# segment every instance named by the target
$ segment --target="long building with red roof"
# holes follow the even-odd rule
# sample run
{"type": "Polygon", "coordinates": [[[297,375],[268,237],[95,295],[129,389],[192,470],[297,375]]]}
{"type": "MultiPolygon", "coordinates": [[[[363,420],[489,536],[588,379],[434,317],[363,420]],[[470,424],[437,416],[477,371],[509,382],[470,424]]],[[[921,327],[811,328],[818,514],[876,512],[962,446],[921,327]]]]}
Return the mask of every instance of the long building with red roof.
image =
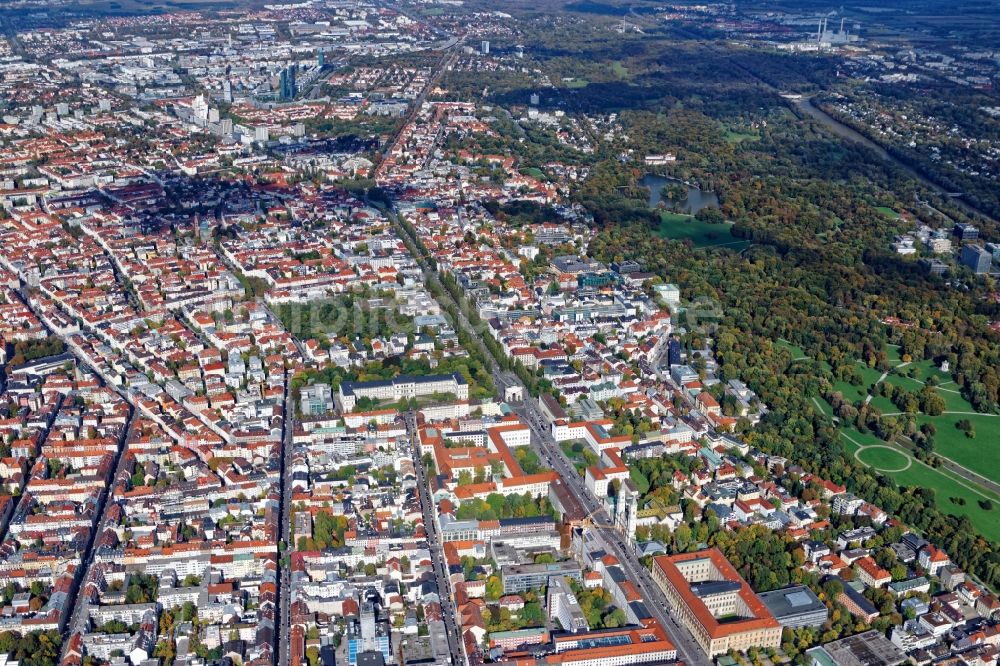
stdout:
{"type": "Polygon", "coordinates": [[[730,650],[745,651],[753,647],[764,648],[780,646],[782,629],[779,623],[732,565],[717,548],[689,553],[655,557],[652,569],[653,579],[663,590],[672,613],[690,630],[695,640],[710,658],[730,650]]]}

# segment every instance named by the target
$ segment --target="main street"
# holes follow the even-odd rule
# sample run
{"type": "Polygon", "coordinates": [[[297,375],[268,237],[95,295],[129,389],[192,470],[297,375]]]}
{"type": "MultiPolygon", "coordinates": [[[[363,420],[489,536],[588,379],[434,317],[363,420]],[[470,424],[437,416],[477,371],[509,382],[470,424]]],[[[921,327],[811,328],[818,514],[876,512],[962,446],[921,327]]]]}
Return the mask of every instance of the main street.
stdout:
{"type": "Polygon", "coordinates": [[[292,498],[292,486],[289,474],[292,466],[293,452],[292,436],[294,431],[294,406],[290,384],[291,377],[286,377],[285,382],[283,432],[282,438],[280,486],[281,502],[279,524],[279,533],[285,545],[285,552],[279,552],[279,568],[278,586],[279,590],[277,664],[285,666],[289,663],[289,640],[291,628],[290,615],[290,568],[287,554],[292,551],[290,518],[292,498]]]}
{"type": "MultiPolygon", "coordinates": [[[[588,511],[593,523],[593,534],[606,552],[613,554],[619,561],[629,579],[634,582],[643,596],[647,609],[661,625],[677,648],[679,659],[690,665],[706,665],[710,663],[688,630],[679,624],[667,610],[667,601],[660,588],[652,579],[649,570],[639,561],[638,556],[622,535],[615,531],[611,520],[604,508],[587,489],[582,478],[551,435],[535,401],[530,398],[511,405],[532,430],[534,441],[544,460],[559,474],[578,500],[588,511]]],[[[494,380],[500,385],[521,385],[520,381],[514,374],[494,372],[494,380]]]]}
{"type": "MultiPolygon", "coordinates": [[[[594,535],[605,550],[617,557],[631,580],[635,581],[646,602],[647,609],[660,624],[676,647],[680,659],[692,666],[706,666],[710,663],[687,629],[681,626],[667,611],[666,599],[657,585],[653,582],[649,571],[640,563],[634,550],[627,547],[613,529],[608,515],[586,488],[581,477],[549,433],[534,401],[530,398],[512,405],[521,418],[529,424],[533,434],[533,439],[542,452],[546,461],[561,477],[577,499],[590,513],[594,526],[594,535]]],[[[436,267],[431,265],[419,238],[410,235],[393,209],[385,211],[398,234],[409,247],[423,274],[426,283],[435,285],[443,295],[440,299],[454,304],[457,314],[455,326],[460,327],[480,346],[488,360],[498,392],[502,395],[506,386],[518,386],[526,396],[528,390],[514,373],[503,372],[486,347],[479,332],[472,326],[465,313],[463,305],[452,297],[439,278],[436,267]]],[[[436,557],[441,558],[433,518],[428,512],[431,506],[427,482],[422,469],[422,463],[414,452],[429,544],[436,557]]],[[[418,109],[426,95],[454,57],[454,53],[443,59],[435,75],[428,82],[414,106],[414,111],[418,109]]],[[[443,564],[436,561],[435,569],[448,587],[448,597],[451,602],[450,587],[443,564]]],[[[446,621],[452,614],[441,600],[446,621]]],[[[458,632],[448,627],[449,643],[458,632]]]]}
{"type": "Polygon", "coordinates": [[[428,547],[431,553],[434,571],[437,578],[438,591],[449,648],[451,663],[456,665],[465,663],[463,656],[463,644],[456,622],[456,612],[448,570],[445,561],[434,514],[435,510],[429,491],[429,483],[420,454],[416,449],[416,423],[413,411],[406,414],[407,429],[410,435],[410,453],[413,459],[416,471],[418,488],[428,547]]]}

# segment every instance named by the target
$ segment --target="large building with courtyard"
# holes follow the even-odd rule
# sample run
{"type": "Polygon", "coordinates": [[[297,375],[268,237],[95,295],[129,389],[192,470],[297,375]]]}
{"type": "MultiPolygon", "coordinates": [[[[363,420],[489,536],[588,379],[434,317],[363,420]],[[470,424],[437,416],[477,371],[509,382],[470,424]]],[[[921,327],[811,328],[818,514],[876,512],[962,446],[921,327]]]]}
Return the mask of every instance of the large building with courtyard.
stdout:
{"type": "Polygon", "coordinates": [[[655,557],[652,569],[653,578],[663,591],[671,611],[691,632],[695,640],[709,658],[732,650],[741,652],[753,648],[776,648],[780,647],[782,628],[778,621],[725,557],[718,549],[714,548],[691,553],[655,557]]]}

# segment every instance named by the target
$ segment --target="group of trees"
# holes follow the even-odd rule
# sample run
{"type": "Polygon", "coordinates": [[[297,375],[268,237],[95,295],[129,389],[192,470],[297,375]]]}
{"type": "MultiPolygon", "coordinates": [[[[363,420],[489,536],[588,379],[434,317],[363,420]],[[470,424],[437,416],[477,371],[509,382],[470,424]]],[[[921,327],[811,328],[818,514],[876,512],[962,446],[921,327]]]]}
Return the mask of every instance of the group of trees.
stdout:
{"type": "Polygon", "coordinates": [[[542,516],[552,516],[553,508],[547,497],[532,498],[529,493],[505,495],[497,493],[491,493],[485,500],[477,498],[462,502],[456,511],[456,518],[460,520],[495,520],[505,518],[526,518],[542,516]]]}
{"type": "Polygon", "coordinates": [[[347,518],[343,516],[333,516],[328,510],[321,510],[314,515],[312,537],[300,536],[296,545],[299,551],[323,550],[330,548],[338,548],[344,546],[344,535],[349,525],[347,518]]]}
{"type": "Polygon", "coordinates": [[[58,662],[62,639],[58,631],[54,630],[29,632],[22,635],[12,631],[5,631],[0,634],[0,654],[6,654],[25,666],[53,666],[58,662]]]}
{"type": "Polygon", "coordinates": [[[572,443],[565,442],[561,443],[562,450],[574,465],[578,472],[583,476],[587,467],[593,466],[597,464],[599,460],[597,456],[587,444],[581,441],[576,441],[572,443]]]}
{"type": "MultiPolygon", "coordinates": [[[[958,564],[992,584],[1000,583],[1000,552],[974,530],[966,517],[947,516],[936,507],[933,489],[897,488],[896,484],[846,455],[835,426],[813,405],[812,398],[826,395],[834,379],[827,364],[836,366],[841,359],[878,358],[870,349],[882,349],[891,339],[915,359],[951,358],[952,368],[979,369],[987,376],[986,362],[997,354],[1000,344],[986,345],[991,336],[957,323],[956,311],[972,312],[978,307],[961,292],[928,290],[925,278],[898,269],[880,272],[863,264],[843,265],[835,247],[822,254],[788,243],[779,243],[773,233],[753,232],[757,244],[738,256],[731,253],[693,253],[679,244],[659,239],[639,225],[611,226],[596,236],[590,246],[593,256],[607,261],[629,257],[643,262],[647,269],[679,284],[688,297],[718,303],[722,316],[715,326],[714,346],[720,379],[742,378],[770,409],[746,438],[748,443],[772,454],[784,456],[808,470],[841,484],[924,532],[936,545],[947,548],[958,564]],[[940,331],[938,335],[911,329],[895,333],[870,314],[871,307],[888,309],[940,331]],[[771,342],[783,338],[805,349],[813,361],[793,361],[790,353],[771,342]],[[980,344],[959,338],[963,333],[979,336],[980,344]],[[951,543],[964,544],[958,552],[949,547],[951,543]]],[[[884,429],[882,437],[904,432],[908,421],[883,418],[872,405],[848,406],[865,427],[884,429]]],[[[970,386],[969,377],[956,375],[956,384],[970,386]]]]}
{"type": "MultiPolygon", "coordinates": [[[[966,517],[947,516],[938,508],[932,489],[902,488],[847,455],[835,424],[814,405],[839,379],[861,384],[857,360],[884,371],[890,368],[883,349],[892,341],[911,360],[949,360],[957,387],[978,411],[996,411],[1000,394],[1000,336],[988,323],[1000,317],[1000,307],[979,283],[954,290],[891,250],[892,236],[912,230],[910,220],[887,218],[878,207],[906,210],[915,197],[932,200],[956,221],[976,221],[988,236],[996,231],[989,221],[975,220],[923,189],[909,174],[885,162],[860,145],[838,140],[792,114],[773,89],[810,91],[828,84],[837,65],[834,57],[807,58],[714,48],[690,40],[627,39],[610,46],[583,23],[558,45],[559,27],[528,34],[534,56],[544,62],[570,54],[604,64],[623,57],[631,75],[627,84],[550,91],[544,102],[568,110],[616,111],[627,139],[596,144],[587,178],[573,190],[573,198],[592,212],[598,231],[587,252],[601,261],[639,260],[647,271],[679,285],[687,300],[717,305],[710,332],[721,381],[738,378],[746,382],[769,408],[759,424],[745,436],[749,444],[840,484],[891,513],[949,551],[956,563],[993,585],[1000,584],[1000,549],[977,534],[966,517]],[[638,155],[670,151],[678,156],[670,175],[704,185],[720,195],[722,216],[735,222],[734,235],[753,242],[744,252],[692,250],[688,245],[660,238],[653,232],[660,222],[636,186],[644,171],[633,161],[618,159],[626,150],[638,155]],[[783,338],[802,348],[813,361],[800,362],[772,342],[783,338]],[[724,129],[751,129],[754,141],[728,141],[724,129]],[[889,327],[881,321],[893,317],[906,325],[889,327]]],[[[844,403],[853,420],[887,438],[911,430],[911,417],[883,417],[873,406],[844,403]]],[[[498,80],[492,88],[494,102],[524,104],[526,90],[498,80]]],[[[929,392],[916,394],[918,410],[936,411],[941,405],[929,392]]],[[[678,320],[691,331],[706,328],[697,309],[678,320]]],[[[538,377],[514,367],[535,395],[540,390],[538,377]]],[[[909,212],[919,219],[930,214],[919,206],[909,212]]],[[[562,75],[585,76],[592,72],[566,70],[562,75]]],[[[901,404],[912,409],[910,396],[900,395],[901,404]]],[[[701,525],[688,527],[698,538],[701,525]]]]}
{"type": "Polygon", "coordinates": [[[128,580],[128,586],[126,590],[125,603],[130,604],[136,604],[149,603],[156,600],[158,593],[158,578],[154,575],[135,573],[130,576],[128,580]]]}
{"type": "Polygon", "coordinates": [[[943,413],[947,406],[946,402],[932,384],[928,383],[918,392],[910,391],[889,382],[878,382],[872,389],[871,394],[877,396],[883,396],[890,400],[899,410],[908,414],[914,414],[921,412],[930,416],[937,416],[943,413]]]}
{"type": "Polygon", "coordinates": [[[634,442],[638,442],[642,435],[652,430],[653,426],[649,418],[644,415],[641,410],[626,408],[623,398],[612,398],[607,405],[610,417],[614,422],[611,435],[629,435],[634,442]]]}
{"type": "Polygon", "coordinates": [[[571,580],[571,588],[584,614],[591,629],[614,628],[627,625],[628,621],[623,610],[615,606],[613,595],[602,587],[588,588],[571,580]]]}
{"type": "Polygon", "coordinates": [[[546,617],[541,602],[534,593],[527,593],[525,597],[524,607],[515,613],[498,605],[489,605],[484,616],[489,633],[514,630],[530,627],[543,626],[546,617]]]}
{"type": "Polygon", "coordinates": [[[333,339],[346,344],[359,335],[367,348],[371,349],[371,339],[380,337],[385,338],[398,334],[408,335],[411,344],[414,331],[413,318],[398,311],[398,305],[391,296],[363,293],[347,293],[331,298],[304,304],[292,303],[278,305],[276,313],[287,330],[297,337],[304,339],[315,339],[328,346],[333,339]],[[386,301],[376,307],[372,307],[371,300],[380,298],[386,301]]]}
{"type": "Polygon", "coordinates": [[[985,121],[975,110],[990,97],[986,93],[942,79],[936,81],[920,80],[918,95],[910,85],[858,84],[843,86],[837,93],[847,93],[847,98],[831,99],[824,96],[820,101],[821,108],[835,118],[878,143],[893,156],[916,169],[949,191],[962,191],[965,199],[994,217],[1000,215],[1000,198],[997,194],[997,176],[988,169],[969,169],[968,165],[982,163],[984,150],[1000,141],[996,122],[985,121]],[[893,113],[896,133],[884,133],[871,119],[884,117],[886,113],[893,113]],[[952,129],[948,132],[927,131],[923,128],[946,126],[952,129]]]}
{"type": "MultiPolygon", "coordinates": [[[[396,356],[385,359],[370,361],[361,367],[348,369],[334,365],[329,365],[320,369],[311,369],[295,374],[290,385],[294,395],[299,399],[302,387],[315,383],[328,383],[336,392],[343,381],[360,382],[391,379],[400,375],[425,376],[437,374],[449,374],[456,373],[463,377],[469,386],[470,397],[478,398],[492,393],[492,378],[479,360],[471,357],[453,356],[438,359],[435,367],[426,359],[396,356]]],[[[359,409],[370,409],[378,406],[377,401],[363,399],[358,400],[359,409]]],[[[407,402],[405,406],[409,407],[417,404],[407,402]]],[[[297,409],[300,402],[297,398],[296,403],[297,409]]]]}
{"type": "Polygon", "coordinates": [[[534,474],[542,471],[547,468],[541,461],[538,455],[532,448],[523,447],[517,447],[514,451],[514,456],[516,460],[525,474],[534,474]]]}
{"type": "Polygon", "coordinates": [[[649,488],[642,501],[646,503],[655,498],[664,507],[672,506],[678,504],[680,496],[672,485],[674,472],[681,471],[686,478],[691,472],[702,468],[704,464],[702,458],[693,458],[688,456],[670,455],[657,458],[643,458],[630,462],[631,466],[643,475],[649,483],[649,488]]]}
{"type": "Polygon", "coordinates": [[[65,346],[61,339],[55,336],[50,336],[39,340],[27,340],[17,341],[12,344],[8,343],[7,355],[9,359],[9,366],[17,366],[32,360],[60,354],[65,351],[65,346]]]}

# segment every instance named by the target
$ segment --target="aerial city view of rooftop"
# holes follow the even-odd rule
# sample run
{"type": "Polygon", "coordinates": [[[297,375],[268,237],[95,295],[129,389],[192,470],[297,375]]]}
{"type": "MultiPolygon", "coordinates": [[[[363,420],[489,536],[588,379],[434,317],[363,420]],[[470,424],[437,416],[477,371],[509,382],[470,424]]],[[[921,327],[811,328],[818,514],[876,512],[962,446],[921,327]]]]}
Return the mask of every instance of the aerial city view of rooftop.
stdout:
{"type": "Polygon", "coordinates": [[[1000,666],[1000,0],[504,0],[0,0],[0,666],[1000,666]]]}

